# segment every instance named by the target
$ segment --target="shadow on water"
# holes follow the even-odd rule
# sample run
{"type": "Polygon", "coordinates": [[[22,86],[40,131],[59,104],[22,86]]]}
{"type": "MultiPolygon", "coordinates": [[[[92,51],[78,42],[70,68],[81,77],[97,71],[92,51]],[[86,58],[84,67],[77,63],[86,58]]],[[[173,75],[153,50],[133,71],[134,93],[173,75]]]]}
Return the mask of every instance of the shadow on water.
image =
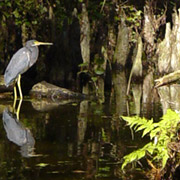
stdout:
{"type": "MultiPolygon", "coordinates": [[[[141,139],[141,134],[136,133],[133,141],[132,137],[132,133],[125,123],[120,117],[122,115],[140,115],[149,118],[153,118],[157,121],[169,107],[179,110],[179,86],[174,86],[163,87],[158,90],[162,106],[158,103],[150,103],[146,100],[150,97],[143,92],[148,90],[141,85],[132,85],[132,95],[129,101],[124,96],[126,86],[122,84],[121,88],[118,92],[118,87],[115,87],[115,94],[107,93],[104,104],[99,104],[93,101],[63,101],[59,102],[44,100],[25,100],[22,104],[18,120],[16,115],[9,110],[13,101],[0,101],[0,111],[2,114],[2,122],[0,125],[0,175],[0,179],[36,179],[40,180],[59,179],[90,179],[95,177],[99,179],[126,179],[127,175],[122,174],[120,169],[123,156],[142,146],[147,142],[146,138],[141,139]]],[[[129,179],[146,179],[142,169],[137,169],[128,174],[129,179]]]]}

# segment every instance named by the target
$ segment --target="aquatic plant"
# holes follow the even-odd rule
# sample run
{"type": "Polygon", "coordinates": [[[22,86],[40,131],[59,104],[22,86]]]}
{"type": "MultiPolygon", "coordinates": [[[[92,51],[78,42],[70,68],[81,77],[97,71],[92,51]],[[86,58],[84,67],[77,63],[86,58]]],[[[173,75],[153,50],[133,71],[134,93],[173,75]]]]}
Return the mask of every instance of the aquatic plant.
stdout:
{"type": "Polygon", "coordinates": [[[167,160],[171,157],[172,153],[172,148],[170,148],[172,143],[176,141],[177,137],[177,127],[180,120],[180,118],[179,113],[173,111],[169,109],[165,115],[163,115],[163,116],[159,122],[153,122],[153,119],[149,120],[137,116],[133,117],[128,117],[122,116],[123,120],[125,120],[131,128],[133,128],[136,132],[138,131],[142,131],[142,137],[146,136],[144,135],[149,135],[150,139],[150,142],[148,143],[143,147],[123,157],[124,161],[120,169],[124,169],[127,164],[137,161],[141,159],[146,156],[147,158],[148,156],[148,163],[157,163],[159,168],[162,169],[166,166],[167,160]]]}

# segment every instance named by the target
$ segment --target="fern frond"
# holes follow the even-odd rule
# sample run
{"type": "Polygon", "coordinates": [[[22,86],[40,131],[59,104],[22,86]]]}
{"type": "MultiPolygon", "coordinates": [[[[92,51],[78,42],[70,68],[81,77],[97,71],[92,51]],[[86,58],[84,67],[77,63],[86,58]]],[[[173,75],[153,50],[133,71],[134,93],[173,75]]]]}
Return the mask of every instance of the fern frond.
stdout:
{"type": "Polygon", "coordinates": [[[162,117],[160,122],[156,123],[153,122],[153,119],[149,120],[145,119],[146,118],[141,118],[137,116],[133,117],[127,117],[123,116],[122,118],[128,123],[128,125],[136,131],[143,131],[142,136],[143,137],[148,134],[149,134],[150,138],[151,141],[155,138],[157,139],[156,143],[151,142],[145,145],[144,147],[133,152],[128,155],[124,156],[124,161],[121,168],[124,169],[124,167],[128,164],[139,160],[145,156],[147,152],[154,156],[153,161],[156,161],[161,162],[161,167],[164,168],[169,157],[168,143],[172,141],[172,140],[176,135],[176,128],[178,124],[180,121],[180,117],[179,113],[177,113],[169,109],[166,114],[162,117]]]}

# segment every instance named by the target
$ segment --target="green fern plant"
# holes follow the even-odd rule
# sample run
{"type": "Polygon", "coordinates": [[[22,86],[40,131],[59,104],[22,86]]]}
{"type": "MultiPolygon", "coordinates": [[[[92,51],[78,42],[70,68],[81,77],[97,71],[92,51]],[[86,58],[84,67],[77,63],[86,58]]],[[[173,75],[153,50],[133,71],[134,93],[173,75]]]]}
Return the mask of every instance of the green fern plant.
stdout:
{"type": "Polygon", "coordinates": [[[128,124],[128,125],[136,131],[143,131],[142,133],[142,137],[143,137],[148,134],[150,137],[150,142],[143,147],[123,157],[124,161],[121,167],[123,169],[128,164],[139,160],[147,155],[151,155],[153,163],[154,162],[158,162],[159,165],[160,163],[160,168],[164,168],[170,156],[170,151],[168,147],[168,144],[176,139],[177,126],[180,120],[180,117],[178,113],[173,111],[169,109],[166,114],[162,117],[160,121],[156,123],[153,122],[153,119],[149,120],[145,119],[146,118],[141,118],[137,116],[133,117],[128,117],[122,116],[122,117],[128,124]]]}

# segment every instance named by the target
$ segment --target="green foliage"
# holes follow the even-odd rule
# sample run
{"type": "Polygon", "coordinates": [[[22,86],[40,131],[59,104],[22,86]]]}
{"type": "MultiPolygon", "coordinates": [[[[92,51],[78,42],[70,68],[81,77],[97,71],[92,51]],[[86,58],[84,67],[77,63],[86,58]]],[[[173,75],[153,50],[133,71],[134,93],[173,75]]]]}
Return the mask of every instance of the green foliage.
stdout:
{"type": "Polygon", "coordinates": [[[107,142],[108,139],[106,134],[104,128],[102,128],[102,138],[104,142],[107,142]]]}
{"type": "Polygon", "coordinates": [[[94,82],[96,82],[98,79],[98,77],[93,76],[92,78],[91,76],[91,80],[94,82]]]}
{"type": "Polygon", "coordinates": [[[101,67],[97,67],[94,71],[96,75],[103,75],[105,72],[105,70],[101,67]]]}
{"type": "Polygon", "coordinates": [[[130,6],[124,6],[124,8],[123,8],[126,14],[126,21],[128,26],[131,30],[130,37],[130,41],[134,43],[135,42],[137,41],[136,36],[137,33],[140,28],[141,30],[142,14],[143,12],[141,10],[137,10],[133,5],[128,5],[130,6]]]}
{"type": "Polygon", "coordinates": [[[98,56],[95,56],[94,63],[94,67],[95,65],[94,70],[95,75],[103,75],[105,72],[104,68],[101,66],[103,65],[105,60],[102,58],[98,56]]]}
{"type": "Polygon", "coordinates": [[[86,62],[84,63],[82,63],[77,66],[81,67],[88,67],[88,63],[86,62]]]}
{"type": "Polygon", "coordinates": [[[132,6],[126,6],[124,9],[127,15],[126,21],[130,23],[130,24],[134,26],[135,25],[137,27],[141,26],[140,25],[141,20],[142,16],[141,18],[142,11],[141,10],[137,10],[134,6],[130,5],[132,6]]]}
{"type": "Polygon", "coordinates": [[[34,0],[22,1],[24,0],[17,0],[13,1],[8,0],[1,2],[1,8],[0,6],[1,12],[7,19],[10,19],[14,21],[14,22],[17,26],[21,26],[24,22],[25,23],[28,25],[33,24],[33,23],[43,19],[45,17],[48,10],[47,9],[46,4],[40,3],[38,3],[34,0]],[[33,17],[33,20],[29,18],[29,17],[33,17]]]}
{"type": "Polygon", "coordinates": [[[105,74],[105,70],[103,66],[104,66],[105,61],[102,57],[98,57],[100,56],[96,54],[94,58],[94,61],[89,64],[88,62],[85,62],[78,65],[80,68],[80,70],[78,74],[81,75],[79,74],[83,73],[87,74],[90,78],[90,81],[93,85],[94,89],[95,87],[96,95],[98,95],[98,86],[97,84],[99,79],[105,74]]]}
{"type": "Polygon", "coordinates": [[[132,129],[133,127],[135,131],[143,131],[142,136],[143,137],[148,134],[149,134],[150,138],[150,140],[154,140],[154,144],[153,142],[151,142],[147,144],[143,147],[125,156],[124,157],[124,161],[121,168],[124,169],[124,167],[128,164],[134,162],[132,161],[137,161],[149,154],[153,157],[152,161],[156,162],[161,165],[159,167],[164,168],[170,156],[170,152],[168,148],[168,143],[169,143],[175,140],[176,136],[177,126],[180,120],[179,114],[171,110],[167,110],[167,112],[162,118],[160,122],[156,123],[154,123],[152,119],[148,120],[144,118],[136,117],[138,116],[132,117],[122,117],[128,124],[132,129]]]}

